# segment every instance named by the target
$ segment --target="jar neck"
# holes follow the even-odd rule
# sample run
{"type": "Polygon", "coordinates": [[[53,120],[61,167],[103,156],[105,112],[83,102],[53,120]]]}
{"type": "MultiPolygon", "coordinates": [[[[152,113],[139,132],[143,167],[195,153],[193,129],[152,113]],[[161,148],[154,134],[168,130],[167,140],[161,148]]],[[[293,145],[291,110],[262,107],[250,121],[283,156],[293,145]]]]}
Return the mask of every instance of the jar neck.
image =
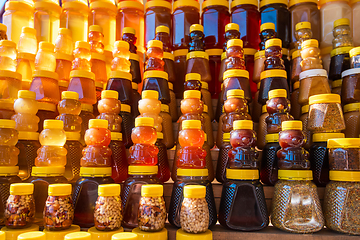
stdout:
{"type": "Polygon", "coordinates": [[[208,176],[179,176],[177,177],[178,181],[203,181],[208,179],[208,176]]]}

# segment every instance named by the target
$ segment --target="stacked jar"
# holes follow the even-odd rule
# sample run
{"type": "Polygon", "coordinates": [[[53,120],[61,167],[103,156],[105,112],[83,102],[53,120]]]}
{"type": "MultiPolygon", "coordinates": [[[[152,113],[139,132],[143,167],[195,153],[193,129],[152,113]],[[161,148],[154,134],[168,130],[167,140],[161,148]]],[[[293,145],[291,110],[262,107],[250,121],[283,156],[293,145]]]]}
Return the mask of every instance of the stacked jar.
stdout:
{"type": "Polygon", "coordinates": [[[74,2],[66,1],[62,6],[62,12],[60,16],[60,27],[63,28],[67,28],[71,30],[74,42],[79,41],[87,41],[88,31],[88,18],[89,10],[88,5],[83,2],[79,1],[74,2]]]}

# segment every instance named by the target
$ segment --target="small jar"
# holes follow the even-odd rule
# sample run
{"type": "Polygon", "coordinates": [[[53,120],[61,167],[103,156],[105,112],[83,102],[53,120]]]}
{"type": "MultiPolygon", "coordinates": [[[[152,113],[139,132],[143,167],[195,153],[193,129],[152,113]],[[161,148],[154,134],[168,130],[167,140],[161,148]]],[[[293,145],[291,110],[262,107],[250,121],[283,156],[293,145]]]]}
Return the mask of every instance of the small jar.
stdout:
{"type": "Polygon", "coordinates": [[[98,186],[98,197],[95,204],[94,217],[95,228],[100,231],[112,231],[117,230],[121,228],[122,216],[122,212],[120,194],[120,184],[103,184],[98,186]]]}
{"type": "Polygon", "coordinates": [[[200,51],[192,51],[194,52],[189,52],[186,57],[187,66],[186,69],[186,73],[199,73],[201,76],[201,80],[205,82],[211,82],[211,73],[209,61],[209,56],[206,52],[200,51]]]}
{"type": "Polygon", "coordinates": [[[94,105],[97,101],[95,83],[95,75],[94,73],[82,70],[72,70],[70,73],[70,82],[67,91],[73,91],[78,93],[79,95],[79,100],[81,103],[94,105]]]}
{"type": "Polygon", "coordinates": [[[165,227],[166,213],[165,201],[163,195],[163,186],[156,184],[149,184],[141,186],[141,196],[139,205],[138,218],[138,228],[143,231],[156,232],[161,231],[165,227]]]}
{"type": "Polygon", "coordinates": [[[294,119],[298,120],[300,118],[301,112],[301,106],[298,100],[299,100],[300,88],[299,90],[300,85],[300,81],[298,81],[293,84],[292,94],[291,92],[290,100],[291,106],[290,113],[294,118],[294,119]]]}
{"type": "Polygon", "coordinates": [[[350,67],[353,68],[359,68],[360,66],[360,47],[356,47],[354,48],[349,51],[350,61],[350,67]]]}
{"type": "Polygon", "coordinates": [[[182,203],[180,215],[180,219],[181,229],[186,232],[191,233],[201,233],[205,232],[208,228],[209,222],[209,214],[208,205],[205,199],[206,191],[205,186],[195,185],[188,185],[184,187],[184,198],[182,203]]]}
{"type": "Polygon", "coordinates": [[[332,230],[342,233],[353,235],[360,235],[360,225],[358,221],[358,210],[360,206],[360,202],[358,200],[358,193],[360,190],[360,173],[357,171],[330,171],[330,178],[331,182],[327,185],[325,191],[324,208],[324,212],[326,224],[326,227],[332,230]]]}
{"type": "Polygon", "coordinates": [[[315,133],[312,137],[312,144],[309,150],[311,169],[313,172],[313,180],[315,184],[319,187],[325,187],[329,180],[329,158],[327,144],[327,139],[338,138],[344,138],[344,133],[315,133]]]}
{"type": "Polygon", "coordinates": [[[324,225],[324,219],[316,186],[312,181],[312,170],[279,170],[278,174],[279,180],[276,184],[272,204],[272,210],[271,221],[274,227],[288,232],[297,233],[312,233],[320,231],[324,225]]]}
{"type": "Polygon", "coordinates": [[[29,227],[33,223],[35,214],[35,204],[33,196],[34,189],[34,185],[31,183],[15,183],[10,185],[10,195],[6,202],[5,215],[5,223],[6,227],[16,229],[29,227]]]}
{"type": "Polygon", "coordinates": [[[331,58],[329,72],[328,76],[329,80],[333,80],[334,81],[340,79],[341,79],[341,73],[346,70],[351,68],[350,67],[350,60],[349,51],[354,47],[342,47],[334,49],[331,52],[331,58]]]}
{"type": "Polygon", "coordinates": [[[71,196],[72,188],[71,184],[51,184],[48,188],[48,197],[45,204],[44,213],[44,221],[45,223],[44,228],[47,230],[54,231],[65,230],[71,227],[74,216],[73,204],[71,196]]]}
{"type": "Polygon", "coordinates": [[[342,72],[342,81],[341,94],[341,98],[342,104],[346,105],[352,103],[360,102],[360,68],[352,68],[342,72]]]}
{"type": "Polygon", "coordinates": [[[299,80],[299,76],[301,72],[301,66],[300,64],[302,60],[301,55],[301,50],[296,50],[292,53],[291,64],[291,82],[294,83],[298,81],[299,80]]]}
{"type": "Polygon", "coordinates": [[[351,103],[344,106],[344,118],[346,129],[345,127],[344,133],[346,138],[355,138],[359,137],[360,133],[360,103],[351,103]]]}
{"type": "Polygon", "coordinates": [[[349,171],[360,170],[360,138],[340,138],[336,139],[328,139],[327,144],[329,151],[329,170],[345,171],[349,171]]]}
{"type": "Polygon", "coordinates": [[[310,69],[312,70],[307,70],[300,73],[299,77],[300,81],[300,88],[299,93],[298,102],[301,106],[308,105],[309,103],[309,97],[314,95],[331,93],[331,89],[330,88],[326,70],[322,69],[310,69]]]}
{"type": "Polygon", "coordinates": [[[33,79],[29,89],[30,91],[34,91],[36,94],[36,100],[47,103],[56,104],[60,101],[60,94],[58,82],[58,74],[54,72],[43,70],[36,70],[33,75],[33,79]]]}
{"type": "Polygon", "coordinates": [[[342,108],[341,106],[340,95],[336,94],[320,94],[309,97],[309,106],[310,104],[309,112],[308,129],[314,133],[319,132],[339,132],[345,129],[345,124],[343,116],[342,108]]]}
{"type": "Polygon", "coordinates": [[[279,134],[275,133],[273,134],[268,134],[265,136],[266,144],[264,148],[263,147],[262,158],[260,173],[260,178],[262,183],[264,184],[273,186],[278,180],[278,162],[277,151],[281,149],[280,145],[279,144],[279,134]]]}
{"type": "Polygon", "coordinates": [[[270,90],[277,89],[284,89],[288,92],[287,93],[288,98],[290,96],[289,91],[289,89],[287,81],[287,74],[285,70],[282,70],[276,69],[274,70],[268,70],[261,72],[261,83],[259,91],[259,97],[258,102],[263,105],[265,105],[267,100],[268,100],[268,93],[270,90]]]}

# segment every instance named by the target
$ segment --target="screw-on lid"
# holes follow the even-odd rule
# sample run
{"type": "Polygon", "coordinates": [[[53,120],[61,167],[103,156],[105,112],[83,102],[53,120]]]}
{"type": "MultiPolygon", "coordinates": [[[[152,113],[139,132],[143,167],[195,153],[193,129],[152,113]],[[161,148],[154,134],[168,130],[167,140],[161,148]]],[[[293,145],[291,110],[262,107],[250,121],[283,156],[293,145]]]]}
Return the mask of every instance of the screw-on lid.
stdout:
{"type": "Polygon", "coordinates": [[[0,128],[6,128],[15,129],[16,123],[14,120],[4,119],[0,119],[0,128]]]}
{"type": "Polygon", "coordinates": [[[302,114],[310,112],[309,111],[309,105],[305,105],[301,107],[301,112],[302,114]]]}
{"type": "Polygon", "coordinates": [[[274,133],[272,134],[266,134],[265,137],[265,142],[267,143],[278,142],[279,140],[279,135],[278,133],[274,133]]]}
{"type": "Polygon", "coordinates": [[[349,112],[355,111],[359,111],[360,107],[360,103],[351,103],[344,106],[344,113],[349,112]]]}
{"type": "Polygon", "coordinates": [[[227,170],[226,168],[226,177],[227,179],[246,180],[252,180],[259,179],[259,170],[255,169],[232,169],[228,168],[227,170]]]}
{"type": "Polygon", "coordinates": [[[345,134],[343,133],[314,133],[312,136],[312,141],[315,142],[327,142],[328,139],[341,138],[345,138],[345,134]]]}
{"type": "Polygon", "coordinates": [[[194,58],[203,58],[209,60],[209,56],[208,53],[207,53],[203,51],[192,51],[194,52],[189,52],[186,56],[186,60],[188,60],[194,58]]]}
{"type": "Polygon", "coordinates": [[[31,34],[36,35],[36,29],[28,27],[23,27],[22,29],[22,33],[27,33],[31,34]]]}
{"type": "Polygon", "coordinates": [[[169,106],[165,104],[161,104],[161,112],[165,112],[169,113],[169,106]]]}
{"type": "Polygon", "coordinates": [[[14,48],[16,48],[16,43],[12,41],[8,40],[1,40],[0,42],[0,46],[4,46],[14,48]]]}
{"type": "Polygon", "coordinates": [[[94,73],[83,70],[72,70],[70,73],[70,78],[78,78],[76,77],[82,78],[86,78],[90,79],[95,80],[95,75],[94,73]]]}
{"type": "Polygon", "coordinates": [[[296,81],[293,85],[293,90],[299,89],[300,85],[300,81],[296,81]]]}
{"type": "Polygon", "coordinates": [[[268,93],[268,98],[270,99],[283,97],[284,98],[288,97],[287,96],[287,91],[284,89],[272,89],[274,90],[270,90],[268,93]]]}
{"type": "Polygon", "coordinates": [[[360,172],[358,171],[338,171],[330,170],[329,173],[329,179],[332,181],[338,181],[355,182],[360,182],[360,172]]]}
{"type": "Polygon", "coordinates": [[[114,47],[115,49],[122,48],[129,49],[129,43],[125,41],[119,40],[121,41],[117,41],[114,43],[114,47]]]}
{"type": "Polygon", "coordinates": [[[51,196],[64,196],[71,195],[72,189],[72,188],[71,184],[50,184],[48,188],[48,195],[51,196]]]}
{"type": "Polygon", "coordinates": [[[95,1],[90,3],[90,10],[94,9],[98,9],[103,8],[107,10],[111,10],[109,11],[116,12],[117,10],[117,6],[116,8],[115,4],[110,1],[109,2],[101,1],[95,1]]]}
{"type": "Polygon", "coordinates": [[[318,0],[290,0],[288,6],[289,8],[296,4],[303,3],[313,3],[317,4],[318,2],[318,0]]]}
{"type": "Polygon", "coordinates": [[[157,165],[153,166],[146,166],[130,165],[128,168],[128,173],[131,175],[150,175],[157,174],[158,172],[158,167],[157,165]]]}
{"type": "Polygon", "coordinates": [[[282,131],[289,130],[302,130],[303,126],[302,125],[302,121],[294,120],[290,120],[292,121],[286,121],[282,122],[282,131]]]}
{"type": "Polygon", "coordinates": [[[182,121],[182,129],[201,129],[201,121],[199,120],[186,120],[182,121]]]}
{"type": "Polygon", "coordinates": [[[121,112],[126,112],[130,113],[131,111],[131,106],[126,104],[121,104],[121,112]]]}
{"type": "Polygon", "coordinates": [[[199,9],[200,9],[200,5],[198,1],[188,0],[177,0],[179,1],[175,1],[173,5],[173,11],[176,11],[177,8],[184,7],[193,7],[199,9]]]}
{"type": "Polygon", "coordinates": [[[261,8],[267,5],[272,4],[282,4],[287,6],[288,4],[288,0],[262,0],[260,3],[260,8],[261,8]]]}
{"type": "Polygon", "coordinates": [[[242,49],[243,45],[243,41],[240,39],[231,39],[227,41],[227,48],[229,48],[235,46],[240,46],[242,49]]]}
{"type": "Polygon", "coordinates": [[[271,22],[269,22],[261,24],[260,28],[260,32],[263,32],[261,31],[269,29],[271,30],[275,30],[275,24],[271,22]]]}
{"type": "Polygon", "coordinates": [[[157,132],[157,139],[163,139],[163,133],[161,132],[157,132]]]}
{"type": "Polygon", "coordinates": [[[327,148],[360,148],[360,138],[338,138],[334,139],[328,139],[327,142],[327,148]]]}
{"type": "Polygon", "coordinates": [[[97,25],[92,25],[90,26],[89,27],[89,32],[94,32],[92,31],[97,32],[103,33],[103,28],[101,26],[97,25]]]}
{"type": "Polygon", "coordinates": [[[65,167],[39,167],[33,166],[32,169],[31,176],[60,176],[64,175],[65,171],[65,167]]]}
{"type": "MultiPolygon", "coordinates": [[[[360,47],[354,47],[356,48],[352,48],[349,52],[350,58],[352,57],[360,54],[360,47]]],[[[357,69],[359,68],[355,68],[353,69],[357,69]]],[[[345,72],[344,70],[343,74],[345,72]]]]}
{"type": "Polygon", "coordinates": [[[360,74],[360,68],[351,68],[353,69],[349,69],[342,72],[341,77],[343,78],[350,75],[360,74]]]}
{"type": "Polygon", "coordinates": [[[243,77],[248,79],[249,77],[249,72],[247,70],[233,69],[229,69],[231,70],[226,70],[223,75],[223,80],[224,80],[231,77],[243,77]]]}
{"type": "Polygon", "coordinates": [[[22,234],[18,235],[17,240],[46,240],[46,234],[44,232],[38,231],[29,231],[31,232],[20,233],[22,234]]]}
{"type": "Polygon", "coordinates": [[[132,80],[132,76],[131,73],[120,71],[111,71],[110,73],[110,77],[108,78],[112,79],[110,78],[115,78],[126,79],[131,81],[132,80]]]}
{"type": "Polygon", "coordinates": [[[49,120],[45,120],[43,124],[43,128],[46,129],[63,129],[64,125],[63,121],[59,120],[55,120],[49,119],[51,120],[47,119],[49,120]]]}
{"type": "Polygon", "coordinates": [[[318,41],[315,39],[310,39],[303,41],[301,45],[301,49],[309,48],[310,47],[314,47],[318,48],[319,44],[318,46],[318,41]]]}
{"type": "Polygon", "coordinates": [[[299,78],[300,80],[311,77],[327,77],[328,75],[326,70],[324,69],[310,69],[312,70],[307,70],[300,73],[299,78]]]}
{"type": "Polygon", "coordinates": [[[90,119],[88,124],[89,128],[103,128],[107,129],[108,127],[108,121],[103,119],[90,119]]]}
{"type": "Polygon", "coordinates": [[[10,185],[10,194],[13,195],[28,195],[33,194],[34,189],[34,185],[31,183],[14,183],[10,185]]]}
{"type": "Polygon", "coordinates": [[[201,99],[201,92],[197,90],[188,90],[184,91],[184,99],[194,98],[199,99],[201,99]]]}
{"type": "Polygon", "coordinates": [[[128,33],[136,35],[134,34],[136,34],[136,30],[134,28],[130,27],[124,27],[122,31],[122,34],[128,33]]]}
{"type": "Polygon", "coordinates": [[[235,23],[228,23],[225,27],[225,32],[232,30],[239,31],[239,25],[235,23]]]}
{"type": "Polygon", "coordinates": [[[186,56],[188,53],[188,49],[179,49],[174,51],[173,50],[174,57],[182,56],[186,56]]]}
{"type": "Polygon", "coordinates": [[[52,52],[54,52],[54,49],[55,47],[52,43],[44,41],[41,41],[39,44],[39,49],[46,50],[52,52]]]}
{"type": "Polygon", "coordinates": [[[291,55],[292,59],[298,58],[296,57],[301,57],[301,50],[296,50],[292,52],[292,57],[291,55]]]}
{"type": "Polygon", "coordinates": [[[277,38],[273,38],[268,40],[265,42],[265,47],[266,49],[273,46],[277,46],[282,47],[282,43],[281,39],[277,38]]]}
{"type": "Polygon", "coordinates": [[[187,73],[185,77],[185,81],[194,80],[202,81],[201,80],[201,75],[198,73],[187,73]]]}
{"type": "Polygon", "coordinates": [[[208,89],[208,83],[203,81],[201,83],[201,89],[209,90],[208,89]]]}
{"type": "Polygon", "coordinates": [[[233,130],[237,130],[244,129],[253,130],[253,121],[249,120],[237,120],[233,122],[233,130]]]}
{"type": "Polygon", "coordinates": [[[122,133],[120,132],[111,132],[111,140],[114,141],[122,141],[122,133]]]}
{"type": "Polygon", "coordinates": [[[66,140],[69,141],[80,141],[81,136],[80,133],[81,132],[69,132],[67,131],[65,132],[66,136],[66,140]]]}
{"type": "Polygon", "coordinates": [[[204,27],[200,24],[192,24],[190,27],[190,33],[194,31],[199,31],[203,32],[204,31],[204,27]]]}
{"type": "Polygon", "coordinates": [[[273,69],[271,70],[266,70],[262,72],[261,71],[260,78],[262,80],[266,78],[274,77],[278,77],[287,78],[287,74],[285,70],[273,69]]]}
{"type": "Polygon", "coordinates": [[[256,49],[250,48],[243,48],[244,52],[244,55],[248,56],[246,55],[254,56],[257,51],[256,49]]]}
{"type": "Polygon", "coordinates": [[[66,235],[65,236],[64,240],[91,240],[91,234],[87,232],[73,232],[75,233],[70,233],[66,235]]]}
{"type": "Polygon", "coordinates": [[[143,78],[144,80],[148,78],[160,78],[168,80],[168,74],[164,71],[155,70],[151,70],[149,71],[145,71],[143,75],[143,78]]]}
{"type": "Polygon", "coordinates": [[[72,34],[71,30],[67,28],[60,28],[58,32],[58,34],[62,34],[71,36],[72,34]]]}
{"type": "Polygon", "coordinates": [[[80,176],[89,177],[106,177],[111,176],[112,172],[112,171],[111,167],[80,167],[80,176]]]}
{"type": "Polygon", "coordinates": [[[301,29],[311,29],[311,23],[309,22],[300,22],[295,25],[295,30],[297,31],[301,29]]]}
{"type": "MultiPolygon", "coordinates": [[[[162,25],[157,27],[156,28],[156,33],[162,32],[170,34],[170,30],[169,27],[162,25]]],[[[152,1],[150,2],[155,2],[153,1],[152,1]]]]}
{"type": "Polygon", "coordinates": [[[149,42],[148,40],[147,47],[148,49],[154,47],[163,49],[163,43],[161,41],[157,40],[150,40],[149,42]]]}
{"type": "Polygon", "coordinates": [[[169,90],[173,90],[173,83],[169,82],[168,83],[169,90]]]}
{"type": "Polygon", "coordinates": [[[17,166],[0,166],[0,176],[11,176],[18,175],[19,171],[19,167],[17,166]]]}
{"type": "Polygon", "coordinates": [[[78,48],[84,48],[88,50],[90,50],[91,47],[89,43],[84,41],[76,41],[75,45],[75,49],[78,48]]]}
{"type": "Polygon", "coordinates": [[[331,57],[343,54],[349,54],[350,50],[354,48],[352,47],[338,47],[340,48],[336,48],[331,51],[330,54],[331,57]]]}
{"type": "Polygon", "coordinates": [[[82,111],[91,112],[92,114],[93,110],[93,106],[90,104],[81,103],[81,109],[82,111]]]}
{"type": "Polygon", "coordinates": [[[261,58],[265,58],[265,50],[260,50],[262,51],[257,51],[254,56],[254,60],[256,60],[261,58]]]}
{"type": "Polygon", "coordinates": [[[138,240],[138,235],[135,233],[125,232],[121,232],[123,233],[117,233],[113,235],[112,234],[111,240],[138,240]]]}
{"type": "Polygon", "coordinates": [[[267,107],[268,106],[264,105],[262,107],[262,113],[267,113],[267,107]]]}
{"type": "Polygon", "coordinates": [[[0,23],[0,31],[5,31],[6,33],[7,29],[7,26],[4,24],[0,23]]]}
{"type": "Polygon", "coordinates": [[[188,185],[184,186],[184,197],[187,198],[205,198],[206,194],[206,187],[201,185],[188,185]]]}
{"type": "Polygon", "coordinates": [[[184,230],[180,229],[176,231],[176,239],[179,240],[195,240],[193,239],[200,240],[213,240],[213,235],[211,230],[207,229],[205,232],[201,233],[196,233],[196,234],[185,232],[184,230]]]}
{"type": "Polygon", "coordinates": [[[143,90],[141,96],[142,94],[142,99],[154,99],[158,100],[159,96],[159,93],[157,91],[153,90],[143,90]]]}
{"type": "Polygon", "coordinates": [[[312,171],[310,170],[278,170],[278,179],[285,180],[312,180],[313,178],[312,171]]]}
{"type": "Polygon", "coordinates": [[[145,184],[147,185],[142,185],[141,190],[141,196],[144,197],[159,197],[163,196],[163,186],[159,184],[145,184]]]}
{"type": "Polygon", "coordinates": [[[101,93],[101,99],[107,99],[105,98],[114,99],[118,99],[119,94],[118,93],[117,91],[111,90],[103,90],[101,93]]]}
{"type": "Polygon", "coordinates": [[[101,196],[119,196],[120,194],[121,187],[120,184],[103,184],[98,186],[98,195],[101,196]]]}
{"type": "Polygon", "coordinates": [[[223,142],[230,142],[230,133],[223,133],[223,142]]]}
{"type": "Polygon", "coordinates": [[[348,25],[349,27],[350,23],[350,20],[347,18],[341,18],[334,21],[334,28],[338,27],[339,26],[348,25]]]}
{"type": "Polygon", "coordinates": [[[213,6],[222,6],[228,8],[229,6],[229,2],[225,0],[205,0],[207,1],[203,1],[202,5],[202,9],[213,6]]]}
{"type": "Polygon", "coordinates": [[[328,103],[341,103],[341,99],[340,95],[336,94],[317,94],[319,95],[314,95],[309,97],[309,105],[315,104],[328,103]]]}
{"type": "Polygon", "coordinates": [[[135,127],[146,126],[150,127],[154,127],[154,119],[149,117],[137,117],[135,120],[135,127]]]}
{"type": "Polygon", "coordinates": [[[77,92],[69,91],[63,91],[61,95],[62,95],[62,99],[69,99],[78,100],[79,98],[79,94],[77,92]]]}
{"type": "Polygon", "coordinates": [[[177,175],[180,176],[195,176],[193,177],[200,176],[208,176],[208,169],[204,168],[205,169],[183,169],[179,168],[177,171],[177,175]]]}

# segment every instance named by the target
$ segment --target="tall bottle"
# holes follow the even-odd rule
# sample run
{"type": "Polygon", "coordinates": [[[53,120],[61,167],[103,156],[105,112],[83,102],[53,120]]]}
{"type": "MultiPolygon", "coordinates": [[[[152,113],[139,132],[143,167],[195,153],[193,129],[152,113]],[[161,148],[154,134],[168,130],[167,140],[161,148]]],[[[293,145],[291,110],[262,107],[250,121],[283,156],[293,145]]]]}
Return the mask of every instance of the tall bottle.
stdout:
{"type": "Polygon", "coordinates": [[[90,63],[91,58],[91,54],[90,49],[91,47],[89,43],[88,42],[78,41],[75,44],[75,48],[73,52],[74,58],[74,59],[72,62],[72,70],[80,70],[90,72],[91,70],[91,61],[90,63]]]}
{"type": "Polygon", "coordinates": [[[145,71],[153,70],[164,71],[163,51],[163,44],[161,41],[157,40],[152,40],[147,43],[146,61],[145,64],[146,64],[145,71]]]}
{"type": "Polygon", "coordinates": [[[320,55],[320,50],[318,47],[318,41],[314,39],[309,39],[304,41],[303,40],[301,47],[301,56],[302,60],[300,64],[302,72],[303,71],[304,71],[312,69],[323,69],[322,62],[320,55]]]}
{"type": "Polygon", "coordinates": [[[265,43],[265,55],[264,70],[278,69],[285,70],[284,60],[282,58],[282,43],[281,39],[274,38],[274,39],[267,40],[265,43]]]}
{"type": "Polygon", "coordinates": [[[18,164],[18,160],[19,150],[15,146],[18,140],[18,133],[15,129],[16,124],[15,121],[7,119],[1,119],[0,122],[0,130],[2,134],[2,137],[0,143],[0,149],[1,161],[0,161],[2,166],[15,166],[18,164]]]}
{"type": "Polygon", "coordinates": [[[261,24],[260,29],[260,42],[259,44],[260,50],[265,50],[265,44],[267,40],[274,38],[277,36],[275,30],[275,24],[271,22],[268,22],[261,24]]]}

